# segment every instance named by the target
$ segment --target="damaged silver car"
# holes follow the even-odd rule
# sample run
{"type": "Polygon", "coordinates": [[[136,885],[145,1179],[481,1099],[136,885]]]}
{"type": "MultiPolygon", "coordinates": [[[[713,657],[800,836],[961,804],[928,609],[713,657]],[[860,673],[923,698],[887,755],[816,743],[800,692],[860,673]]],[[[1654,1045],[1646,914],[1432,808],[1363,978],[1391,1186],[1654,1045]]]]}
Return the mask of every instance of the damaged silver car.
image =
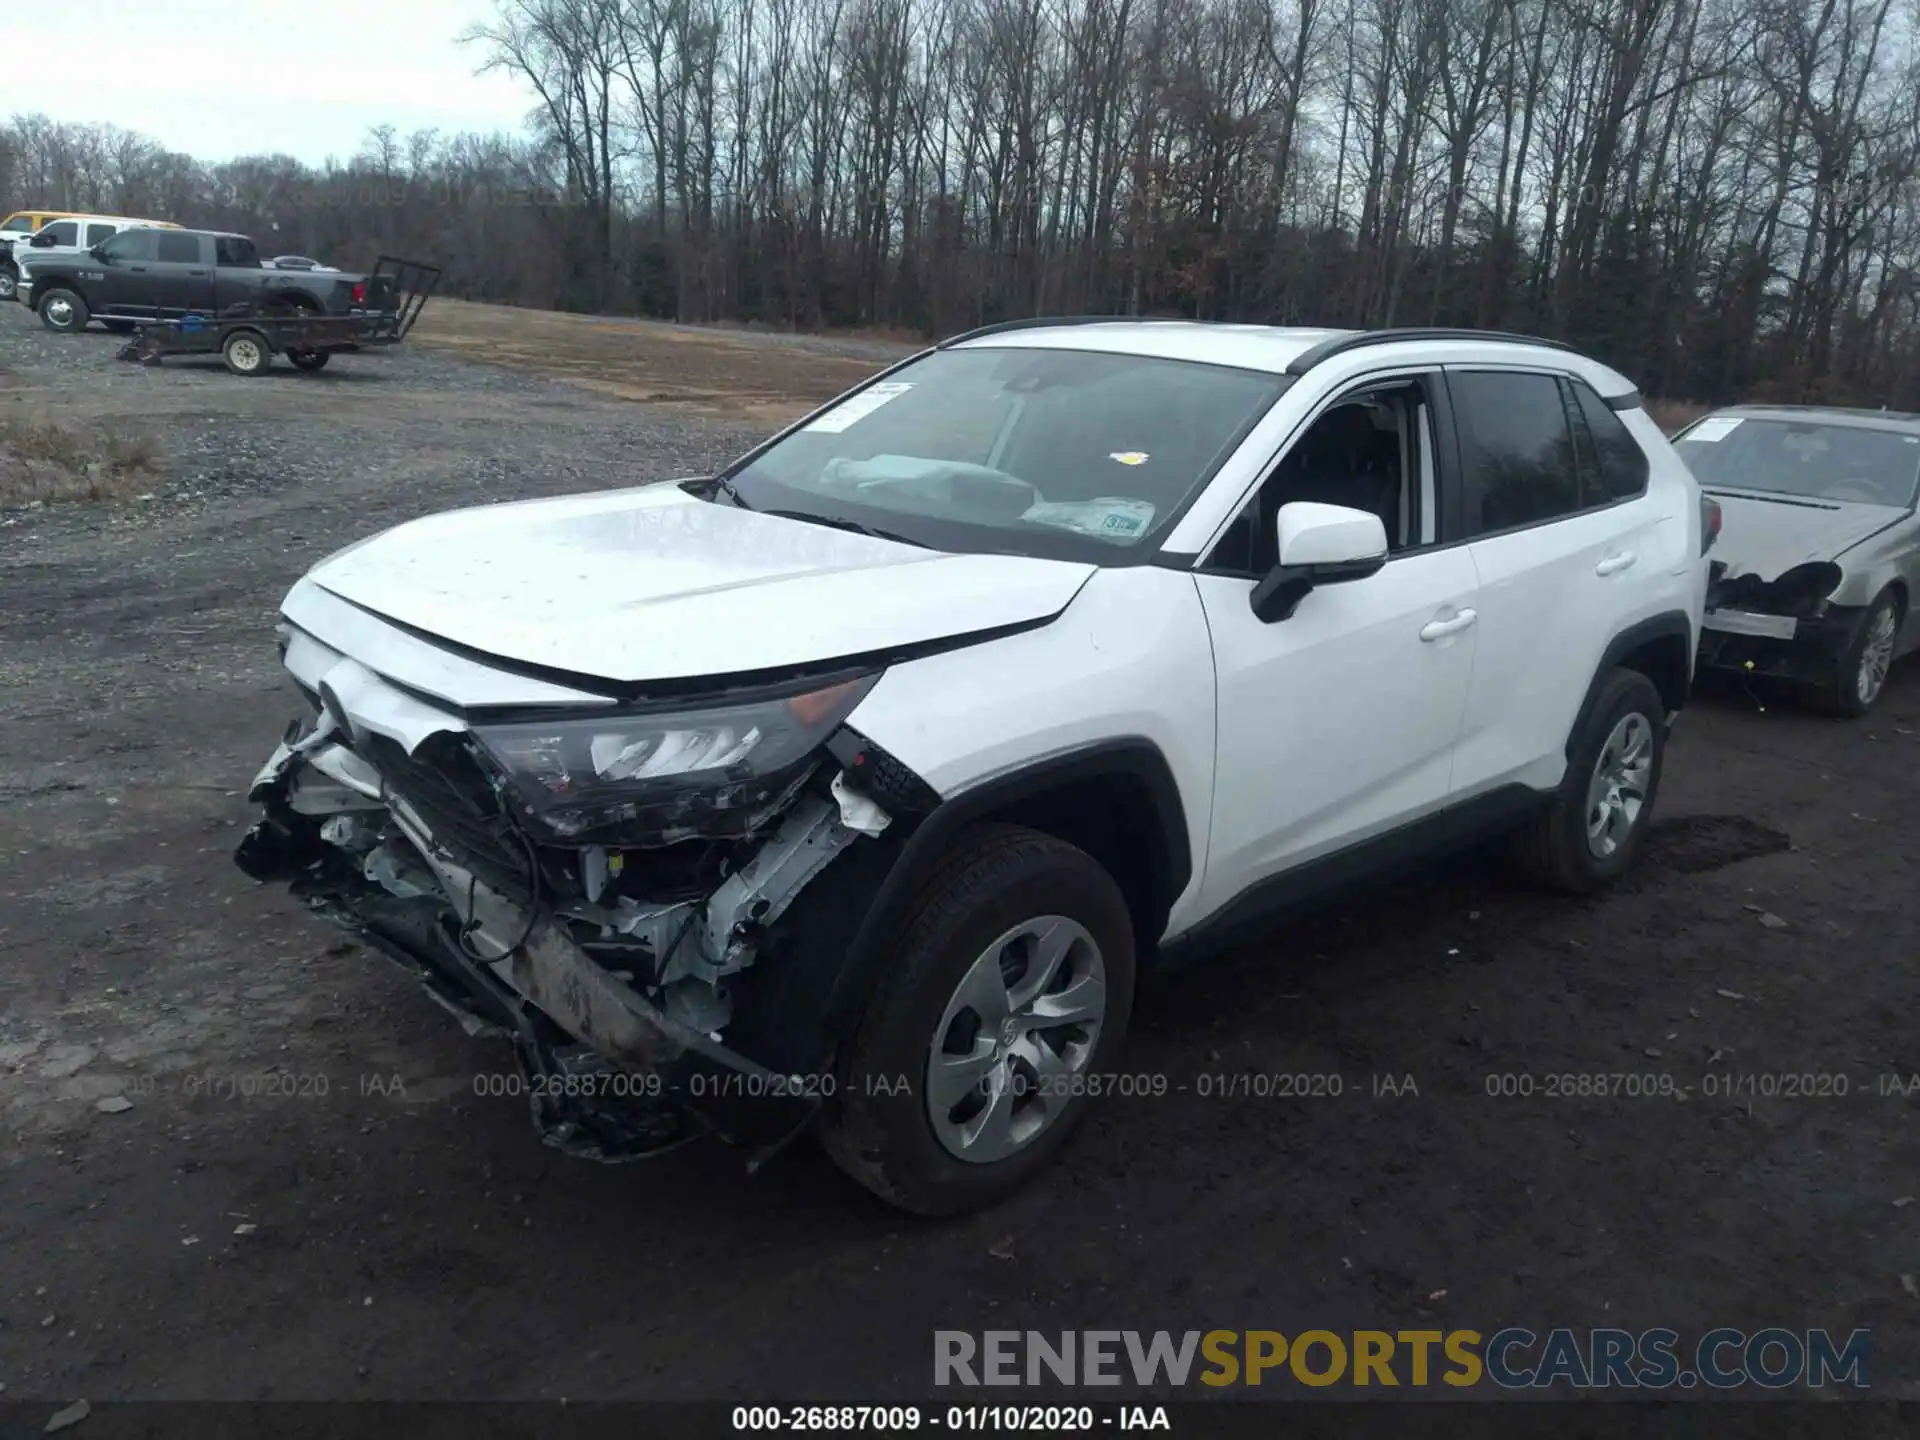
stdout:
{"type": "Polygon", "coordinates": [[[1920,579],[1920,414],[1791,406],[1739,406],[1711,413],[1675,436],[1675,449],[1719,507],[1721,519],[1699,657],[1702,664],[1789,681],[1821,708],[1850,719],[1865,714],[1880,699],[1892,662],[1920,643],[1912,599],[1920,579]]]}

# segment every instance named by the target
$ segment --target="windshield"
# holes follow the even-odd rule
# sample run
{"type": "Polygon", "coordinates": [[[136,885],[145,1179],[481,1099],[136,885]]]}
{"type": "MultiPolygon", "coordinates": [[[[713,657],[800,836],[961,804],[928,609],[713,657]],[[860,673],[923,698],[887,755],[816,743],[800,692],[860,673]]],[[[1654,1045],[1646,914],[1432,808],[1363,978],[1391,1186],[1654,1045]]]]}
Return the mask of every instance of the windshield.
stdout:
{"type": "Polygon", "coordinates": [[[1141,557],[1291,382],[1285,376],[1154,357],[1034,348],[962,348],[927,354],[839,403],[730,473],[730,490],[747,506],[866,526],[930,548],[953,551],[1001,551],[1120,564],[1141,557]]]}
{"type": "Polygon", "coordinates": [[[1704,487],[1900,507],[1912,506],[1920,480],[1920,437],[1882,429],[1817,422],[1713,416],[1699,422],[1675,440],[1676,450],[1704,487]]]}

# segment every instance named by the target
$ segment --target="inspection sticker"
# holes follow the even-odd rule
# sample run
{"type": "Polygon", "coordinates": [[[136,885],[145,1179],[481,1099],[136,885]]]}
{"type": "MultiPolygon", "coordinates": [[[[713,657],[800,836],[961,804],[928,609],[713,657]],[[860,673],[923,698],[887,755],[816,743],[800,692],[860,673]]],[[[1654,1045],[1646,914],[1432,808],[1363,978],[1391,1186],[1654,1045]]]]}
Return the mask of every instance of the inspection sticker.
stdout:
{"type": "Polygon", "coordinates": [[[1687,441],[1698,441],[1708,443],[1717,443],[1742,423],[1742,417],[1717,417],[1704,420],[1680,438],[1687,441]]]}
{"type": "Polygon", "coordinates": [[[909,382],[881,382],[870,386],[808,423],[803,429],[812,432],[841,433],[856,422],[913,388],[909,382]]]}
{"type": "Polygon", "coordinates": [[[1150,457],[1148,453],[1135,450],[1112,452],[1109,458],[1118,463],[1132,467],[1146,463],[1150,457]]]}

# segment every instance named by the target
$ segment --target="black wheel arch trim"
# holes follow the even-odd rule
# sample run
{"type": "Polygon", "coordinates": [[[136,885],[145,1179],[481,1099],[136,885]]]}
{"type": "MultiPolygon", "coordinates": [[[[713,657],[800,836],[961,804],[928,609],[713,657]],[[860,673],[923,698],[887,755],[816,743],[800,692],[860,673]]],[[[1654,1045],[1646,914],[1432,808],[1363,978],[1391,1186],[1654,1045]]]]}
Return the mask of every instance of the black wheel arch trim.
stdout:
{"type": "MultiPolygon", "coordinates": [[[[1193,876],[1193,861],[1184,802],[1168,761],[1157,744],[1143,737],[1121,737],[1081,746],[1037,760],[959,791],[916,820],[902,839],[898,855],[874,895],[824,1002],[829,1029],[842,1034],[859,1016],[885,953],[887,938],[898,931],[915,892],[933,862],[962,829],[1028,799],[1085,782],[1118,777],[1140,782],[1152,807],[1160,839],[1166,893],[1159,899],[1168,906],[1186,889],[1193,876]]],[[[1139,937],[1142,949],[1150,949],[1160,938],[1157,934],[1139,937]]]]}
{"type": "Polygon", "coordinates": [[[1676,712],[1684,706],[1695,669],[1698,638],[1688,615],[1681,611],[1668,611],[1639,621],[1618,632],[1609,642],[1594,672],[1566,741],[1566,753],[1569,759],[1583,723],[1589,714],[1606,676],[1628,655],[1654,641],[1677,638],[1684,648],[1687,658],[1686,674],[1679,694],[1673,698],[1669,713],[1676,712]]]}

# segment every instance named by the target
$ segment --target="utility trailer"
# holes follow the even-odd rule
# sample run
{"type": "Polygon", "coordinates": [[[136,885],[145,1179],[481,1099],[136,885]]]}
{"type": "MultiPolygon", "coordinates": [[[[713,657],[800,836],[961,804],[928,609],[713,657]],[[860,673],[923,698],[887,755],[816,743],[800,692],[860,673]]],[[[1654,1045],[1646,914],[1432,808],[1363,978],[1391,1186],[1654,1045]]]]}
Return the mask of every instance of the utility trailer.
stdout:
{"type": "Polygon", "coordinates": [[[274,354],[283,354],[296,369],[310,373],[324,369],[334,353],[376,349],[396,345],[406,338],[441,279],[441,269],[383,254],[367,277],[364,306],[344,315],[321,314],[276,303],[270,293],[230,307],[220,313],[140,323],[134,337],[118,353],[118,358],[157,366],[166,355],[220,355],[230,372],[247,378],[266,373],[274,354]]]}

